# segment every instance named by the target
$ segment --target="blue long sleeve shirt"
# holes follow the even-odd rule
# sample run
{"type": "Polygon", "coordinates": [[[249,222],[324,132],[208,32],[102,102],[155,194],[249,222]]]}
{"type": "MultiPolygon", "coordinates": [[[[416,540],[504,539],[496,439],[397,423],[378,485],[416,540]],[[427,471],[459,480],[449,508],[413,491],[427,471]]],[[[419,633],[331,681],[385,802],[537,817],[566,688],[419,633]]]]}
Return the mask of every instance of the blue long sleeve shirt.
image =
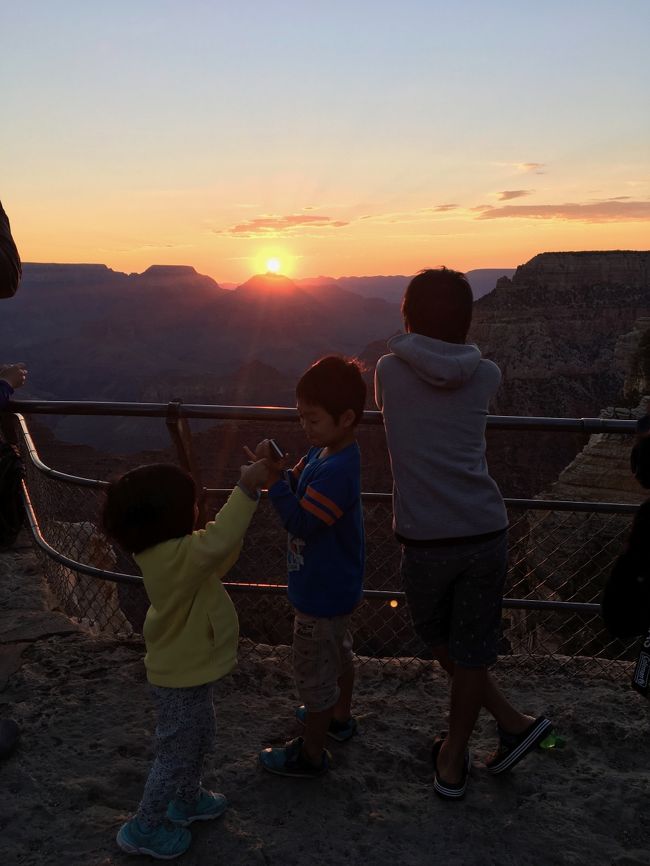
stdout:
{"type": "Polygon", "coordinates": [[[355,442],[335,454],[321,458],[322,449],[313,447],[294,469],[270,488],[269,497],[288,532],[287,560],[289,601],[301,612],[318,617],[329,617],[351,613],[361,599],[365,558],[365,545],[361,496],[359,447],[355,442]]]}

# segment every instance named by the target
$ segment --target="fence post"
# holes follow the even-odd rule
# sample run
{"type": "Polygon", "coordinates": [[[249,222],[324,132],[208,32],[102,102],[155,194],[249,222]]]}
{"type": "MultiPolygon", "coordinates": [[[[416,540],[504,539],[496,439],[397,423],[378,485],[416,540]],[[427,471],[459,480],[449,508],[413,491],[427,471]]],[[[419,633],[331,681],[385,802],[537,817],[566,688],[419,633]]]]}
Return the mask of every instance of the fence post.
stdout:
{"type": "Polygon", "coordinates": [[[176,398],[168,404],[166,419],[166,424],[169,434],[176,449],[178,459],[180,464],[193,478],[197,489],[197,501],[199,512],[197,523],[199,527],[204,527],[207,521],[207,511],[206,504],[207,494],[202,482],[195,455],[191,431],[188,420],[182,416],[182,402],[181,398],[176,398]]]}

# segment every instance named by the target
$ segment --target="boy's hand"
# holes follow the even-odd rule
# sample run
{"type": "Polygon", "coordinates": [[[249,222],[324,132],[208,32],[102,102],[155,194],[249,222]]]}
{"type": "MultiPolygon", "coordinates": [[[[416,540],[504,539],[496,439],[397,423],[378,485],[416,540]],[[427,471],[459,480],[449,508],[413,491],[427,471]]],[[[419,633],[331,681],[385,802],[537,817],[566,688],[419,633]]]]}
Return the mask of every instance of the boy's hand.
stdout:
{"type": "Polygon", "coordinates": [[[19,363],[10,365],[0,366],[0,379],[5,381],[14,389],[21,387],[25,382],[27,375],[27,368],[21,363],[19,363]]]}
{"type": "Polygon", "coordinates": [[[284,469],[284,458],[278,458],[276,452],[271,447],[268,438],[258,443],[254,453],[245,445],[244,449],[248,456],[255,460],[267,458],[276,463],[282,463],[284,469]]]}

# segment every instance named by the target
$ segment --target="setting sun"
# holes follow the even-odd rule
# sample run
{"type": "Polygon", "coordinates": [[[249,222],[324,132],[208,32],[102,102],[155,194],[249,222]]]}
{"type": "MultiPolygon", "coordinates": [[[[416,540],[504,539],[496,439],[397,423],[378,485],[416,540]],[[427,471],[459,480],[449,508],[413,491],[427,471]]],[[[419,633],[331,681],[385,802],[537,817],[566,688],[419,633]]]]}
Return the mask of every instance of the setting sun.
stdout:
{"type": "Polygon", "coordinates": [[[271,273],[278,274],[281,269],[281,263],[279,259],[275,258],[271,258],[267,260],[266,265],[267,271],[271,273]]]}

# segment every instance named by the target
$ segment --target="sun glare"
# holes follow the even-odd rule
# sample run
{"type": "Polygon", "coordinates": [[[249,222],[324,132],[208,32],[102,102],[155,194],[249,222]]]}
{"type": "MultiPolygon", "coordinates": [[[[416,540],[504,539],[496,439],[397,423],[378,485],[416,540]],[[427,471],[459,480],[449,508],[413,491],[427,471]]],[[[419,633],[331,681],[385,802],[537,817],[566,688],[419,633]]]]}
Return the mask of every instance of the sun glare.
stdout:
{"type": "Polygon", "coordinates": [[[277,258],[271,258],[266,261],[266,265],[267,271],[274,274],[278,274],[281,269],[281,261],[277,258]]]}

